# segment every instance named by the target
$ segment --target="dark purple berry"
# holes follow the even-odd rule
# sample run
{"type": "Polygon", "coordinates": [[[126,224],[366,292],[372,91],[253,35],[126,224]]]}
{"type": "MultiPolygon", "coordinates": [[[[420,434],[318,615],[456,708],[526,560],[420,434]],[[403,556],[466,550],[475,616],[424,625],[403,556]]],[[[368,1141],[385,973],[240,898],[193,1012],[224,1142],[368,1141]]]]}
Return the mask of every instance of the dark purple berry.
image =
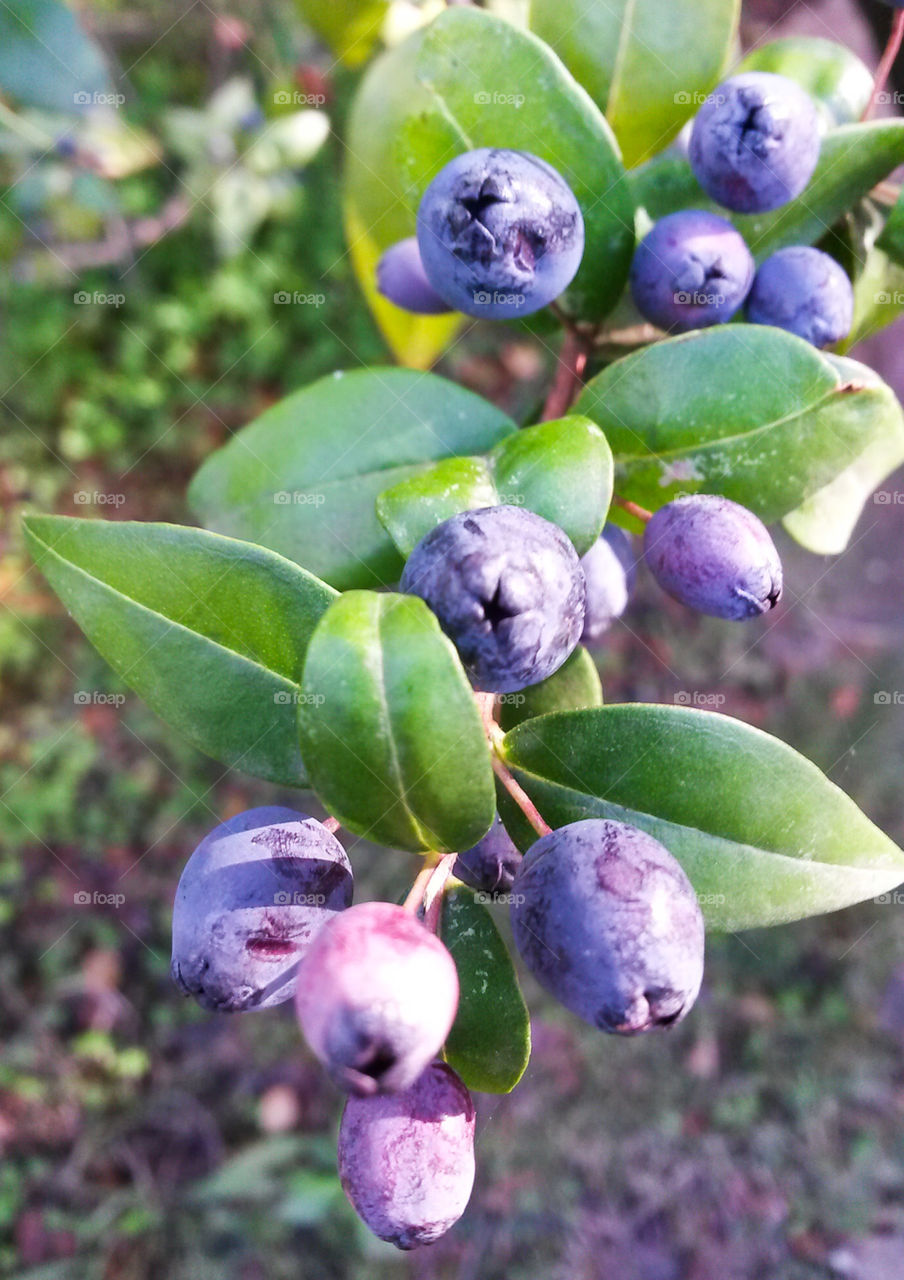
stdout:
{"type": "Polygon", "coordinates": [[[585,617],[581,643],[592,647],[598,645],[615,620],[622,615],[626,607],[636,579],[636,559],[632,541],[627,533],[614,524],[607,523],[596,544],[580,559],[586,582],[585,617]]]}
{"type": "Polygon", "coordinates": [[[471,887],[488,894],[507,893],[511,888],[514,877],[522,858],[497,813],[490,831],[473,847],[459,854],[453,866],[452,874],[471,887]]]}
{"type": "Polygon", "coordinates": [[[747,318],[751,323],[771,325],[795,334],[819,348],[834,344],[848,335],[853,324],[854,296],[851,282],[842,267],[827,254],[808,245],[781,249],[764,261],[757,271],[747,303],[747,318]]]}
{"type": "Polygon", "coordinates": [[[436,292],[428,280],[423,267],[416,237],[410,237],[395,244],[385,251],[377,264],[376,275],[378,291],[395,305],[410,312],[420,314],[440,314],[453,310],[436,292]]]}

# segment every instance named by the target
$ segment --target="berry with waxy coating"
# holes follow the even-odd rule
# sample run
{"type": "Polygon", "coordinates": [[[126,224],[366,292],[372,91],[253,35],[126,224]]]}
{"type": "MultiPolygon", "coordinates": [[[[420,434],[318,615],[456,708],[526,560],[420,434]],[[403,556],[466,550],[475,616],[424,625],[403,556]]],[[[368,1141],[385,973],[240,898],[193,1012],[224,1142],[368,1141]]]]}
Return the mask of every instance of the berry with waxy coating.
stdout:
{"type": "Polygon", "coordinates": [[[583,625],[585,584],[578,556],[566,535],[555,525],[527,509],[501,505],[455,515],[434,528],[417,545],[406,563],[401,582],[401,591],[421,597],[437,617],[444,632],[454,642],[475,688],[492,692],[513,692],[545,679],[560,667],[577,645],[583,625]]]}
{"type": "Polygon", "coordinates": [[[820,152],[819,114],[811,98],[800,85],[786,77],[768,72],[750,71],[731,77],[715,89],[695,117],[689,148],[689,160],[697,180],[709,196],[727,208],[740,213],[766,212],[786,204],[804,190],[814,171],[820,152]]]}
{"type": "Polygon", "coordinates": [[[796,246],[780,250],[764,261],[757,271],[747,303],[747,320],[753,323],[776,326],[797,335],[820,349],[845,338],[852,328],[854,309],[853,287],[845,271],[831,256],[813,247],[796,246]]]}
{"type": "Polygon", "coordinates": [[[567,288],[580,265],[584,244],[584,226],[581,210],[568,184],[552,166],[528,152],[482,148],[455,157],[434,177],[421,198],[417,219],[417,237],[424,269],[433,288],[452,307],[474,317],[501,319],[525,316],[549,304],[567,288]]]}
{"type": "Polygon", "coordinates": [[[781,599],[783,579],[781,562],[774,544],[764,524],[745,507],[721,496],[700,494],[675,499],[658,510],[644,528],[644,558],[659,586],[679,601],[703,613],[730,620],[744,620],[769,611],[781,599]]]}
{"type": "Polygon", "coordinates": [[[384,252],[377,264],[376,275],[378,291],[396,305],[410,312],[420,314],[440,314],[453,310],[436,292],[428,280],[423,267],[416,237],[410,237],[396,243],[384,252]]]}
{"type": "Polygon", "coordinates": [[[471,887],[488,894],[507,893],[510,889],[522,857],[497,814],[489,831],[474,847],[459,854],[453,866],[452,874],[471,887]]]}
{"type": "Polygon", "coordinates": [[[180,876],[173,911],[171,973],[178,986],[207,1010],[232,1011],[270,1007],[293,997],[300,956],[326,921],[351,905],[354,877],[343,847],[319,821],[284,807],[259,807],[238,814],[210,832],[192,854],[180,876]]]}
{"type": "Polygon", "coordinates": [[[351,908],[325,925],[306,954],[299,971],[296,1006],[304,1037],[339,1088],[361,1096],[407,1089],[438,1053],[454,1021],[458,1000],[458,978],[454,960],[443,944],[403,907],[383,902],[367,902],[351,908]]]}
{"type": "Polygon", "coordinates": [[[631,539],[625,531],[613,524],[607,523],[597,541],[581,559],[586,584],[585,615],[582,643],[589,646],[598,645],[615,620],[623,614],[636,579],[636,559],[631,539]]]}
{"type": "Polygon", "coordinates": [[[435,1242],[460,1218],[467,1205],[473,1185],[475,1171],[474,1148],[475,1109],[467,1088],[449,1066],[435,1061],[405,1092],[366,1098],[348,1098],[342,1117],[339,1135],[339,1175],[345,1193],[362,1220],[379,1237],[406,1251],[435,1242]]]}
{"type": "Polygon", "coordinates": [[[704,925],[696,895],[681,866],[661,843],[636,827],[603,819],[587,819],[568,824],[539,839],[528,851],[515,879],[511,918],[516,946],[531,972],[554,997],[587,1022],[606,1032],[632,1034],[680,1022],[696,1000],[703,974],[704,925]]]}
{"type": "Polygon", "coordinates": [[[727,322],[743,304],[754,278],[754,261],[741,234],[725,219],[703,210],[682,210],[661,218],[637,247],[631,267],[630,282],[635,305],[646,319],[668,332],[679,333],[727,322]]]}

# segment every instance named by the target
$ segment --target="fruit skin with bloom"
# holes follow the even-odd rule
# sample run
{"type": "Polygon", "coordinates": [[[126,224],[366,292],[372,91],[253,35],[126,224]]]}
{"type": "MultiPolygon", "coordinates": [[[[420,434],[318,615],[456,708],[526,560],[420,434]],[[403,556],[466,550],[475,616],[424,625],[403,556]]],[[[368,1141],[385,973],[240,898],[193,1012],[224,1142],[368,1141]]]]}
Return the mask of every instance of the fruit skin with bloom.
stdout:
{"type": "Polygon", "coordinates": [[[481,148],[460,154],[444,166],[425,189],[417,214],[417,237],[423,266],[432,287],[452,308],[477,318],[508,319],[523,317],[541,309],[565,291],[578,270],[584,250],[584,225],[580,207],[566,180],[550,165],[531,153],[504,149],[481,148]]]}
{"type": "Polygon", "coordinates": [[[705,614],[731,620],[744,620],[770,611],[782,596],[783,576],[780,558],[766,527],[749,509],[719,495],[698,494],[681,497],[660,508],[645,526],[643,545],[645,562],[662,589],[682,603],[705,614]]]}
{"type": "Polygon", "coordinates": [[[348,1098],[339,1129],[339,1174],[342,1187],[359,1216],[376,1235],[405,1251],[435,1242],[462,1216],[470,1197],[475,1173],[474,1143],[475,1111],[469,1092],[454,1071],[444,1063],[432,1062],[405,1092],[365,1098],[348,1098]]]}
{"type": "Polygon", "coordinates": [[[793,246],[778,251],[762,263],[757,272],[747,302],[746,314],[749,322],[774,326],[795,334],[820,349],[833,344],[848,336],[853,323],[854,309],[854,289],[845,271],[830,255],[810,246],[793,246]]]}
{"type": "Polygon", "coordinates": [[[450,312],[452,308],[436,293],[425,274],[416,237],[409,237],[393,245],[383,253],[377,264],[376,279],[378,291],[396,306],[415,314],[441,314],[450,312]]]}
{"type": "Polygon", "coordinates": [[[488,894],[508,893],[522,859],[521,855],[497,814],[490,829],[477,845],[459,854],[453,865],[452,874],[464,883],[481,892],[488,894]]]}
{"type": "Polygon", "coordinates": [[[524,962],[541,985],[570,1010],[601,1031],[629,1035],[678,1023],[694,1004],[702,982],[704,953],[704,923],[696,895],[681,866],[663,845],[642,830],[624,823],[591,818],[569,824],[544,835],[528,851],[514,881],[511,914],[515,943],[524,962]]]}
{"type": "Polygon", "coordinates": [[[354,906],[324,927],[308,950],[299,969],[296,1006],[302,1033],[338,1088],[363,1096],[408,1089],[440,1050],[457,1012],[459,989],[456,965],[447,948],[410,911],[387,902],[368,902],[354,906]]]}
{"type": "Polygon", "coordinates": [[[585,615],[582,643],[590,647],[598,646],[614,621],[624,613],[636,580],[636,558],[632,541],[626,532],[612,523],[607,523],[597,541],[581,559],[586,584],[585,615]]]}
{"type": "Polygon", "coordinates": [[[809,182],[819,158],[821,139],[817,108],[805,90],[792,79],[769,72],[750,71],[728,78],[711,93],[694,120],[689,147],[689,160],[697,180],[709,196],[723,206],[739,213],[758,213],[777,209],[801,194],[809,182]]]}

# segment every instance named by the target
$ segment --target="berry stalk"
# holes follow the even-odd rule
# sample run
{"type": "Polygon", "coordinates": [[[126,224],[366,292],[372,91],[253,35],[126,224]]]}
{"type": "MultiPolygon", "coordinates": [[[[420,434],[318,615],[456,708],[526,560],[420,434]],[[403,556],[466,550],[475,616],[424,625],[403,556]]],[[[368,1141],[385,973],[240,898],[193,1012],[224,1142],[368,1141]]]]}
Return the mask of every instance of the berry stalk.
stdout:
{"type": "Polygon", "coordinates": [[[898,10],[894,15],[889,39],[876,72],[870,99],[861,117],[862,122],[869,120],[873,114],[892,68],[904,41],[904,10],[898,10]]]}

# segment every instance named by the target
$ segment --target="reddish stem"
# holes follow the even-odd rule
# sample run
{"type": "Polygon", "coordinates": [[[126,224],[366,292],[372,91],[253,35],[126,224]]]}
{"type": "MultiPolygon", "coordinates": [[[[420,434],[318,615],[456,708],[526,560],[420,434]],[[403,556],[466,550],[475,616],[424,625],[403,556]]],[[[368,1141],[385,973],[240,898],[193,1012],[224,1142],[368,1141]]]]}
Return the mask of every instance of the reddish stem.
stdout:
{"type": "Polygon", "coordinates": [[[587,352],[583,341],[574,329],[566,329],[561,351],[559,355],[555,378],[541,414],[541,421],[553,420],[565,415],[570,407],[580,384],[587,360],[587,352]]]}
{"type": "Polygon", "coordinates": [[[330,833],[335,834],[340,829],[341,825],[337,818],[331,817],[327,817],[322,822],[322,824],[330,833]]]}
{"type": "Polygon", "coordinates": [[[424,866],[417,875],[403,904],[403,908],[413,914],[417,914],[423,900],[426,889],[435,869],[434,865],[424,866]]]}
{"type": "Polygon", "coordinates": [[[492,757],[492,765],[495,773],[520,809],[529,823],[539,836],[549,835],[552,829],[545,821],[529,797],[499,757],[494,753],[492,757]]]}
{"type": "Polygon", "coordinates": [[[423,901],[425,912],[424,924],[431,933],[438,934],[442,907],[443,894],[446,883],[453,869],[457,854],[451,853],[442,856],[434,868],[425,888],[423,901]]]}
{"type": "Polygon", "coordinates": [[[870,119],[888,80],[889,75],[900,50],[904,39],[904,8],[895,12],[888,41],[876,72],[870,99],[861,117],[862,122],[870,119]]]}
{"type": "Polygon", "coordinates": [[[612,500],[614,504],[619,506],[633,516],[644,523],[648,522],[652,517],[652,513],[632,501],[624,499],[617,495],[614,495],[612,500]]]}

